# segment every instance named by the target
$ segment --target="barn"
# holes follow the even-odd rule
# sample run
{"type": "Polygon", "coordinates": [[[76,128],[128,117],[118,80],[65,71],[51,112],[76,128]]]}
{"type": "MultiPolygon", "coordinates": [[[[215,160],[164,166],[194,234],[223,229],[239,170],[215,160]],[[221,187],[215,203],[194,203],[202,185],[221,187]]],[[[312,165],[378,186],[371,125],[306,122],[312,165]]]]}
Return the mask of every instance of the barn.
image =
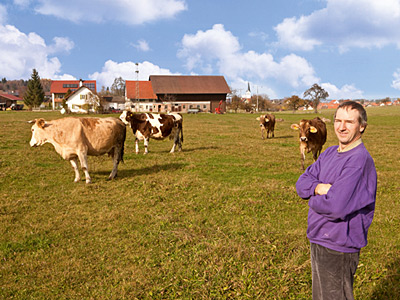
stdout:
{"type": "Polygon", "coordinates": [[[219,108],[221,112],[226,112],[226,96],[231,91],[223,76],[197,76],[151,75],[148,82],[142,81],[126,81],[126,92],[127,102],[131,101],[131,106],[134,111],[143,111],[164,112],[168,111],[183,112],[214,112],[219,108]]]}

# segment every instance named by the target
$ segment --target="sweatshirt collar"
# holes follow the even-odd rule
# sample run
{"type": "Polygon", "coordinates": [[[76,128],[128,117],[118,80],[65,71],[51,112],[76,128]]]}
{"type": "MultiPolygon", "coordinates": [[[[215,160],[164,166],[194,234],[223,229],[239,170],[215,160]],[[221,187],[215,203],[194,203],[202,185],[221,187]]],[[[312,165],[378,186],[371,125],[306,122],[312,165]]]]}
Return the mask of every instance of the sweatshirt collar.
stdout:
{"type": "Polygon", "coordinates": [[[337,153],[342,153],[347,152],[353,149],[363,143],[361,138],[360,138],[354,142],[344,149],[345,150],[340,150],[340,147],[338,147],[337,151],[339,152],[337,153]]]}

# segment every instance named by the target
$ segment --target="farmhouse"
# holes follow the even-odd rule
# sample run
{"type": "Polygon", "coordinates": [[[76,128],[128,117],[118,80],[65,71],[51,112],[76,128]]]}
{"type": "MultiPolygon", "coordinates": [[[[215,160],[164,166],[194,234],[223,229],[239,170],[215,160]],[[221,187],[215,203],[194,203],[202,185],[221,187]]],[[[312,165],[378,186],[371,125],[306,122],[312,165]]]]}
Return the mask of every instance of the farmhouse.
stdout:
{"type": "Polygon", "coordinates": [[[51,86],[50,90],[52,101],[52,106],[53,110],[62,108],[62,102],[69,89],[72,93],[82,86],[84,86],[91,90],[94,93],[96,93],[96,80],[80,80],[55,80],[51,82],[51,86]]]}
{"type": "Polygon", "coordinates": [[[164,111],[161,106],[163,105],[157,101],[157,95],[153,93],[152,82],[148,81],[132,81],[126,80],[125,85],[125,100],[126,98],[125,108],[130,108],[134,111],[139,112],[160,112],[164,111]]]}
{"type": "Polygon", "coordinates": [[[91,89],[83,85],[76,90],[68,96],[66,98],[66,103],[68,107],[68,110],[74,113],[82,113],[95,112],[100,105],[100,100],[98,96],[93,93],[91,89]]]}
{"type": "Polygon", "coordinates": [[[0,94],[0,110],[5,110],[9,108],[12,109],[23,109],[21,108],[25,105],[22,104],[23,100],[23,99],[10,94],[0,94]]]}
{"type": "Polygon", "coordinates": [[[144,81],[126,81],[126,96],[127,106],[138,112],[150,111],[155,112],[166,112],[170,111],[179,112],[187,112],[193,110],[207,112],[215,112],[219,107],[221,112],[226,112],[226,97],[230,90],[223,76],[184,76],[162,75],[151,75],[148,82],[144,81]]]}
{"type": "Polygon", "coordinates": [[[107,111],[111,112],[116,111],[121,111],[125,109],[125,102],[126,104],[125,97],[123,96],[117,96],[105,95],[107,96],[102,96],[101,105],[103,109],[103,111],[107,111]]]}

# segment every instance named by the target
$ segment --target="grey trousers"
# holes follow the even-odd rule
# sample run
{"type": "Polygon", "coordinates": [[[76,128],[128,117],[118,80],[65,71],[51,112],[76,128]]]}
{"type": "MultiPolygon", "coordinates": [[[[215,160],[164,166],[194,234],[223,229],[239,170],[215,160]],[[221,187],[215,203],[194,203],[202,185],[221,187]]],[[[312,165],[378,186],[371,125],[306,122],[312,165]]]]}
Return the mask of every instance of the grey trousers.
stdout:
{"type": "Polygon", "coordinates": [[[311,243],[311,255],[312,277],[312,295],[313,300],[350,300],[354,299],[353,292],[354,275],[357,269],[359,258],[359,252],[353,253],[344,253],[332,250],[317,244],[311,243]]]}

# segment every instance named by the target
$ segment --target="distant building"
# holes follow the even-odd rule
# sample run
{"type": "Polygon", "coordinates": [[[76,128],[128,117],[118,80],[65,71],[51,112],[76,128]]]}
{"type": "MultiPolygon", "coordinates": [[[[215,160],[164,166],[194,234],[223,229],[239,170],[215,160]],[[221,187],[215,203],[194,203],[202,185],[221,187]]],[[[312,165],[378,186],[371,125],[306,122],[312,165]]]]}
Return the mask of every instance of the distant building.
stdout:
{"type": "Polygon", "coordinates": [[[66,103],[70,112],[77,113],[81,113],[96,112],[100,104],[100,100],[98,96],[90,89],[84,85],[82,85],[76,90],[72,93],[66,98],[66,103]]]}
{"type": "Polygon", "coordinates": [[[251,101],[251,96],[250,83],[248,83],[248,87],[247,90],[243,96],[242,94],[242,101],[247,102],[245,103],[250,103],[251,101]]]}
{"type": "Polygon", "coordinates": [[[0,110],[5,110],[9,108],[12,109],[22,109],[23,105],[23,99],[14,95],[3,93],[5,94],[1,94],[0,92],[0,110]]]}
{"type": "Polygon", "coordinates": [[[153,92],[152,83],[151,81],[132,81],[126,80],[125,85],[126,88],[125,93],[125,107],[137,112],[159,112],[164,111],[159,108],[159,104],[157,104],[157,95],[153,92]]]}
{"type": "Polygon", "coordinates": [[[125,103],[126,105],[125,97],[123,96],[114,96],[108,95],[110,96],[102,96],[102,99],[101,104],[103,108],[103,111],[121,111],[125,109],[125,103]]]}
{"type": "Polygon", "coordinates": [[[318,106],[318,110],[323,109],[336,109],[340,104],[341,103],[337,100],[332,100],[329,102],[320,102],[318,106]]]}
{"type": "Polygon", "coordinates": [[[222,112],[226,112],[226,97],[230,90],[223,76],[184,76],[162,75],[151,75],[148,81],[126,81],[126,106],[137,112],[151,111],[154,112],[167,112],[171,111],[180,112],[187,112],[192,109],[205,112],[214,112],[218,107],[222,112]]]}
{"type": "Polygon", "coordinates": [[[79,88],[84,85],[94,93],[97,94],[96,85],[96,80],[55,80],[51,82],[50,94],[51,92],[52,106],[53,110],[62,108],[62,102],[67,91],[70,90],[73,92],[79,88]]]}

